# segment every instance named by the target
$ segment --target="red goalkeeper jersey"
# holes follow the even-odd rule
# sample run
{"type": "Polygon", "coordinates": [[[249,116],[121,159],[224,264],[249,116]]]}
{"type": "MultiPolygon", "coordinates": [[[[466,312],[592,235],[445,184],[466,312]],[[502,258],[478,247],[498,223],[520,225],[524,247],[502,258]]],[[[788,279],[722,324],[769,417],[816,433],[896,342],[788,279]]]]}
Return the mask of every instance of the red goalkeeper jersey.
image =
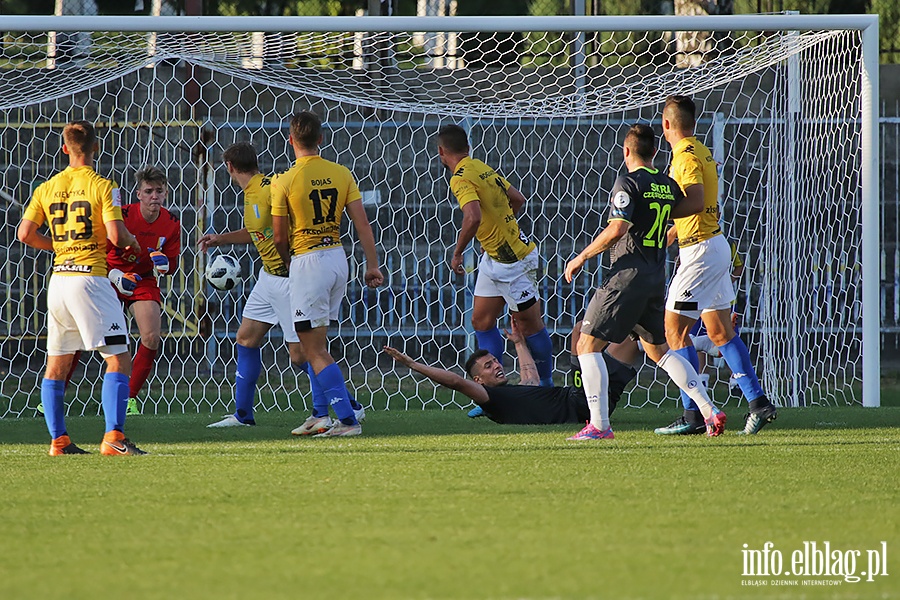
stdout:
{"type": "Polygon", "coordinates": [[[177,217],[164,208],[160,208],[160,214],[154,222],[148,223],[142,215],[139,202],[122,207],[123,220],[127,229],[136,237],[141,248],[140,255],[117,247],[107,242],[107,260],[109,268],[117,268],[125,272],[135,272],[144,279],[153,279],[153,265],[150,255],[151,248],[165,253],[169,261],[169,274],[174,273],[178,263],[178,256],[180,252],[180,223],[177,217]]]}

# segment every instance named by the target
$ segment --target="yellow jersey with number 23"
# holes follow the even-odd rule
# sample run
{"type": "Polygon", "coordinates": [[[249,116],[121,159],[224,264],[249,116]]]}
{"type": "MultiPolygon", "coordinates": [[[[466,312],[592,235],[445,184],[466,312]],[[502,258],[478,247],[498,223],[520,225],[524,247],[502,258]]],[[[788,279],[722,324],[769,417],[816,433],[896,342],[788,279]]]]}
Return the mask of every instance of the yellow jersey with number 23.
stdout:
{"type": "Polygon", "coordinates": [[[60,275],[82,275],[107,276],[107,232],[104,223],[122,219],[120,191],[116,183],[99,175],[89,166],[67,168],[36,188],[22,217],[39,225],[47,223],[55,255],[53,273],[60,275]]]}

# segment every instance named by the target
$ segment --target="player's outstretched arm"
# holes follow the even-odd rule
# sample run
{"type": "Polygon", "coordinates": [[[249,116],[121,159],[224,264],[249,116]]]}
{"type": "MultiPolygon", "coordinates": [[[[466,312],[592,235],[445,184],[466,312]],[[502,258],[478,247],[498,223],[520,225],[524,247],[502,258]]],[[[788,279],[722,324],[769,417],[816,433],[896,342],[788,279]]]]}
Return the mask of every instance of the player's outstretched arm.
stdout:
{"type": "Polygon", "coordinates": [[[456,245],[451,262],[451,269],[458,274],[464,274],[463,259],[463,253],[470,243],[475,237],[482,220],[482,214],[480,202],[476,201],[470,201],[462,207],[463,215],[463,220],[456,245]]]}
{"type": "Polygon", "coordinates": [[[29,246],[42,250],[52,251],[52,241],[50,237],[43,234],[39,233],[39,224],[28,219],[23,219],[20,223],[17,230],[17,237],[19,241],[29,246]]]}
{"type": "Polygon", "coordinates": [[[521,192],[512,186],[507,189],[506,193],[509,199],[510,206],[514,215],[518,215],[519,213],[526,203],[526,199],[521,192]]]}
{"type": "Polygon", "coordinates": [[[227,232],[221,234],[209,233],[205,234],[198,239],[198,246],[201,251],[206,252],[209,248],[218,247],[224,245],[246,245],[252,243],[251,237],[246,227],[239,230],[227,232]]]}
{"type": "Polygon", "coordinates": [[[384,346],[384,351],[397,362],[425,376],[433,381],[463,394],[479,404],[487,403],[488,399],[487,392],[483,386],[446,370],[425,365],[414,360],[407,355],[389,346],[384,346]]]}
{"type": "Polygon", "coordinates": [[[564,277],[569,284],[587,260],[605,251],[611,247],[626,234],[632,223],[622,220],[616,219],[610,220],[608,226],[577,256],[568,262],[564,272],[564,277]]]}
{"type": "Polygon", "coordinates": [[[111,220],[104,223],[107,233],[107,237],[112,244],[117,247],[129,249],[135,253],[140,254],[141,250],[140,246],[136,238],[126,227],[123,221],[119,220],[111,220]]]}
{"type": "Polygon", "coordinates": [[[383,284],[384,278],[379,266],[378,256],[375,244],[373,231],[361,201],[354,201],[346,206],[346,211],[355,228],[366,259],[366,270],[364,277],[366,285],[374,288],[383,284]]]}
{"type": "Polygon", "coordinates": [[[525,386],[540,386],[540,379],[535,362],[524,338],[518,330],[515,319],[511,320],[511,329],[504,332],[508,340],[514,344],[519,363],[520,373],[520,380],[519,384],[525,386]]]}

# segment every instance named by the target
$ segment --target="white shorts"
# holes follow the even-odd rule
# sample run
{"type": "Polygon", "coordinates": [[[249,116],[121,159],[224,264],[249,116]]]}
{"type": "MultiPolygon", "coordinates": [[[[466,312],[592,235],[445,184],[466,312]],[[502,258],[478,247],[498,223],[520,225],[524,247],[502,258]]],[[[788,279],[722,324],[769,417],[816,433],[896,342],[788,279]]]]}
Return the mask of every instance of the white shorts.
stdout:
{"type": "Polygon", "coordinates": [[[665,309],[697,320],[703,312],[731,309],[735,296],[731,278],[732,260],[730,247],[723,234],[679,250],[679,266],[669,286],[665,309]]]}
{"type": "Polygon", "coordinates": [[[338,247],[294,256],[291,261],[290,270],[290,303],[295,331],[307,331],[314,328],[327,327],[331,321],[339,318],[341,304],[345,297],[349,274],[349,268],[347,258],[342,247],[338,247]]]}
{"type": "Polygon", "coordinates": [[[48,286],[47,353],[51,356],[69,355],[81,350],[98,350],[104,358],[128,352],[128,330],[122,306],[112,285],[106,277],[94,276],[72,276],[52,275],[48,286]]]}
{"type": "Polygon", "coordinates": [[[498,297],[502,296],[512,311],[519,311],[519,306],[537,298],[538,274],[538,251],[536,247],[532,252],[518,262],[508,264],[500,263],[483,253],[478,266],[478,272],[473,295],[483,297],[498,297]]]}
{"type": "Polygon", "coordinates": [[[278,277],[261,270],[257,281],[244,307],[242,317],[273,325],[279,325],[282,329],[285,342],[290,343],[299,342],[299,338],[294,329],[291,310],[290,297],[291,290],[289,277],[278,277]]]}

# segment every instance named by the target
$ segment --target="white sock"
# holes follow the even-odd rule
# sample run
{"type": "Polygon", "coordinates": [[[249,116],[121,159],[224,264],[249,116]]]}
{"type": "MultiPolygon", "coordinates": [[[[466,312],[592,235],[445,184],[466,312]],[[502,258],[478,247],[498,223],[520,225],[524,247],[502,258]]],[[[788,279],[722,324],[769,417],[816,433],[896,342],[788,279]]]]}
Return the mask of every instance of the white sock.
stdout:
{"type": "Polygon", "coordinates": [[[590,412],[592,425],[602,431],[610,428],[608,400],[608,392],[609,374],[602,353],[587,353],[578,356],[581,372],[583,387],[590,412]]]}
{"type": "Polygon", "coordinates": [[[672,380],[681,390],[685,391],[698,406],[705,419],[709,419],[716,409],[709,399],[705,389],[700,380],[699,376],[693,366],[683,357],[670,350],[658,361],[659,367],[666,371],[672,380]]]}
{"type": "Polygon", "coordinates": [[[717,347],[713,344],[708,336],[704,335],[705,336],[691,336],[692,341],[694,346],[697,351],[702,352],[713,358],[717,358],[721,356],[721,353],[717,347]]]}

